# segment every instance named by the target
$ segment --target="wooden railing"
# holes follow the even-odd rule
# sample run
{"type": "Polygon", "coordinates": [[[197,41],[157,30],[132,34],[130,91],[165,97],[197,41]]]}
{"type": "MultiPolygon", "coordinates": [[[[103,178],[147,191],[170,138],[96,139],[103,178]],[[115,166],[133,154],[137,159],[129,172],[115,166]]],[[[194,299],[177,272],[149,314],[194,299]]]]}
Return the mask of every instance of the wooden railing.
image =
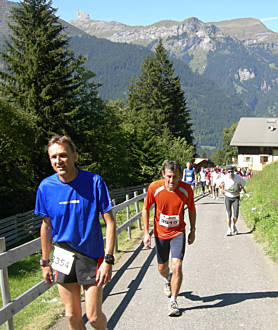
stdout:
{"type": "MultiPolygon", "coordinates": [[[[25,241],[38,236],[42,220],[42,217],[33,214],[33,210],[27,212],[19,214],[14,215],[0,220],[0,237],[5,237],[5,243],[7,248],[17,245],[25,241]]],[[[147,186],[145,185],[136,186],[116,189],[110,191],[111,198],[114,200],[115,204],[118,204],[126,200],[127,196],[133,196],[135,191],[142,193],[147,186]]]]}
{"type": "MultiPolygon", "coordinates": [[[[6,251],[5,238],[0,238],[0,281],[3,306],[0,310],[0,325],[7,321],[7,329],[11,330],[13,327],[12,317],[27,305],[51,287],[42,281],[41,281],[21,295],[11,301],[8,279],[7,267],[41,250],[40,237],[29,242],[12,249],[6,251]]],[[[139,201],[143,200],[146,194],[145,188],[143,193],[139,195],[134,191],[134,197],[130,199],[126,196],[127,200],[124,202],[113,207],[112,210],[117,226],[117,221],[118,213],[126,208],[126,219],[120,226],[116,228],[116,238],[118,238],[118,236],[122,231],[126,230],[130,233],[132,224],[137,220],[138,226],[141,230],[141,221],[142,211],[139,210],[139,201]],[[130,206],[134,204],[135,214],[130,217],[130,206]]],[[[116,251],[118,248],[118,240],[116,239],[116,251]]]]}

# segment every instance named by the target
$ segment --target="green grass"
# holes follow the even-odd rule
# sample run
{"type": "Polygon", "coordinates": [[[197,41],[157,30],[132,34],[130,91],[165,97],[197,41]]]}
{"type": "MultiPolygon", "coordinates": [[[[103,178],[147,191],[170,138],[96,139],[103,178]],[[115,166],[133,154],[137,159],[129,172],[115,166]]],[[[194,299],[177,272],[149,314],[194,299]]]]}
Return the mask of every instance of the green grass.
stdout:
{"type": "Polygon", "coordinates": [[[248,182],[246,187],[247,193],[242,199],[241,204],[241,212],[245,221],[246,221],[248,227],[253,230],[256,239],[263,245],[266,252],[275,262],[278,262],[278,162],[265,166],[262,172],[258,172],[253,175],[252,181],[248,182]]]}
{"type": "MultiPolygon", "coordinates": [[[[47,326],[51,325],[57,317],[57,316],[63,312],[62,304],[60,302],[56,286],[54,286],[36,299],[15,315],[13,319],[14,327],[16,329],[47,329],[47,326]],[[30,323],[33,326],[29,327],[30,323]],[[38,320],[35,323],[34,320],[38,320]]],[[[41,271],[39,264],[40,254],[36,254],[23,259],[8,268],[9,282],[11,298],[12,300],[20,295],[42,280],[41,271]]],[[[6,329],[5,324],[2,324],[0,328],[2,330],[6,329]]],[[[0,298],[1,305],[2,307],[2,301],[0,298]]]]}
{"type": "MultiPolygon", "coordinates": [[[[63,315],[64,309],[60,301],[56,285],[55,285],[36,299],[30,304],[25,307],[13,317],[14,328],[22,330],[40,330],[49,329],[61,315],[63,315]]],[[[23,259],[8,268],[9,282],[11,299],[14,299],[42,280],[41,271],[39,264],[40,254],[39,253],[23,259]]],[[[124,252],[131,249],[142,237],[143,231],[138,229],[137,221],[131,225],[131,239],[128,239],[127,229],[118,236],[118,246],[119,252],[115,253],[116,262],[124,252]]],[[[125,209],[117,213],[116,221],[118,227],[126,221],[126,209],[125,209]]],[[[136,214],[135,205],[130,205],[130,217],[136,214]]],[[[143,201],[139,201],[139,210],[142,210],[143,201]]],[[[105,226],[103,221],[101,221],[104,236],[105,234],[105,226]]],[[[5,330],[6,328],[5,324],[1,324],[0,330],[5,330]]],[[[2,300],[0,296],[0,306],[2,306],[2,300]]]]}

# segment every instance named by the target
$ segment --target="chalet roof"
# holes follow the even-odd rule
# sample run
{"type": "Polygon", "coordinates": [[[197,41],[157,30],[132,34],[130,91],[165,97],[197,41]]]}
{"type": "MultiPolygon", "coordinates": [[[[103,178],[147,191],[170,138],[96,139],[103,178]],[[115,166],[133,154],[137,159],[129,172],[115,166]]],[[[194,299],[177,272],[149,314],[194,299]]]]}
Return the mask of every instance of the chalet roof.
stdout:
{"type": "Polygon", "coordinates": [[[208,161],[208,158],[196,158],[195,157],[194,164],[198,165],[200,163],[204,161],[208,161]]]}
{"type": "Polygon", "coordinates": [[[256,118],[252,117],[246,118],[241,118],[232,138],[230,145],[233,146],[259,146],[274,147],[278,147],[278,118],[256,118]]]}

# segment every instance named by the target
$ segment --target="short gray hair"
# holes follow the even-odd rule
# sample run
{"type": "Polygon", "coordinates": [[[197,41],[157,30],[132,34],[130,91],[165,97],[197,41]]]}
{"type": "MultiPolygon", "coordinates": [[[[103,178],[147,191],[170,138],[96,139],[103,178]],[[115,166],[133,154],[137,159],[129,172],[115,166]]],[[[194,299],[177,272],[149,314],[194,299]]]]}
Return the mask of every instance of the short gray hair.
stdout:
{"type": "Polygon", "coordinates": [[[181,175],[182,172],[181,167],[179,163],[176,161],[170,160],[172,161],[169,161],[165,162],[163,166],[162,170],[164,173],[166,169],[171,170],[169,171],[175,172],[177,169],[181,175]]]}
{"type": "Polygon", "coordinates": [[[76,147],[75,145],[69,136],[63,135],[55,135],[51,137],[48,142],[48,149],[54,144],[56,143],[61,144],[68,144],[72,152],[76,152],[76,147]]]}

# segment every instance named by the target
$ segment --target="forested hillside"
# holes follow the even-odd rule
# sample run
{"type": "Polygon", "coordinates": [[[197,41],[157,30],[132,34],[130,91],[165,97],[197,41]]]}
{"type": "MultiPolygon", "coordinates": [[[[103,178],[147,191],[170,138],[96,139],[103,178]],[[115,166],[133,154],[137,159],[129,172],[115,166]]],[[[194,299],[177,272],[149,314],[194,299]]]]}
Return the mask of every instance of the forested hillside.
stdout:
{"type": "MultiPolygon", "coordinates": [[[[193,123],[195,140],[197,147],[202,145],[220,147],[223,128],[229,127],[235,122],[239,120],[241,116],[247,116],[251,114],[251,108],[246,105],[237,95],[231,96],[210,79],[202,77],[197,73],[193,73],[185,63],[178,59],[174,59],[170,57],[174,64],[175,69],[180,78],[187,99],[187,103],[190,110],[193,123]]],[[[126,98],[129,83],[134,80],[139,72],[142,62],[146,55],[152,52],[143,47],[133,45],[117,43],[113,43],[107,40],[83,35],[72,37],[70,42],[72,47],[75,52],[87,56],[86,66],[96,74],[96,80],[102,85],[100,89],[100,96],[106,100],[118,98],[126,98]]]]}
{"type": "MultiPolygon", "coordinates": [[[[238,96],[230,94],[227,90],[223,90],[221,84],[218,84],[208,77],[193,72],[185,62],[173,55],[169,54],[170,59],[173,61],[175,69],[180,78],[187,100],[187,104],[191,112],[191,116],[193,124],[195,141],[198,150],[201,152],[200,146],[207,146],[219,148],[221,144],[221,135],[224,128],[229,127],[242,116],[252,115],[251,107],[247,104],[238,96]]],[[[75,53],[87,57],[85,64],[87,68],[93,71],[96,75],[94,81],[98,82],[102,85],[99,89],[99,93],[100,97],[107,101],[121,98],[126,101],[128,87],[131,81],[135,79],[140,70],[140,67],[146,55],[152,53],[152,50],[138,45],[123,43],[117,43],[104,39],[97,38],[89,35],[67,23],[62,21],[63,25],[66,27],[65,31],[70,37],[70,44],[75,53]]],[[[4,26],[5,18],[0,23],[1,30],[8,31],[4,26]]],[[[5,2],[11,7],[15,4],[10,1],[5,2]]]]}

